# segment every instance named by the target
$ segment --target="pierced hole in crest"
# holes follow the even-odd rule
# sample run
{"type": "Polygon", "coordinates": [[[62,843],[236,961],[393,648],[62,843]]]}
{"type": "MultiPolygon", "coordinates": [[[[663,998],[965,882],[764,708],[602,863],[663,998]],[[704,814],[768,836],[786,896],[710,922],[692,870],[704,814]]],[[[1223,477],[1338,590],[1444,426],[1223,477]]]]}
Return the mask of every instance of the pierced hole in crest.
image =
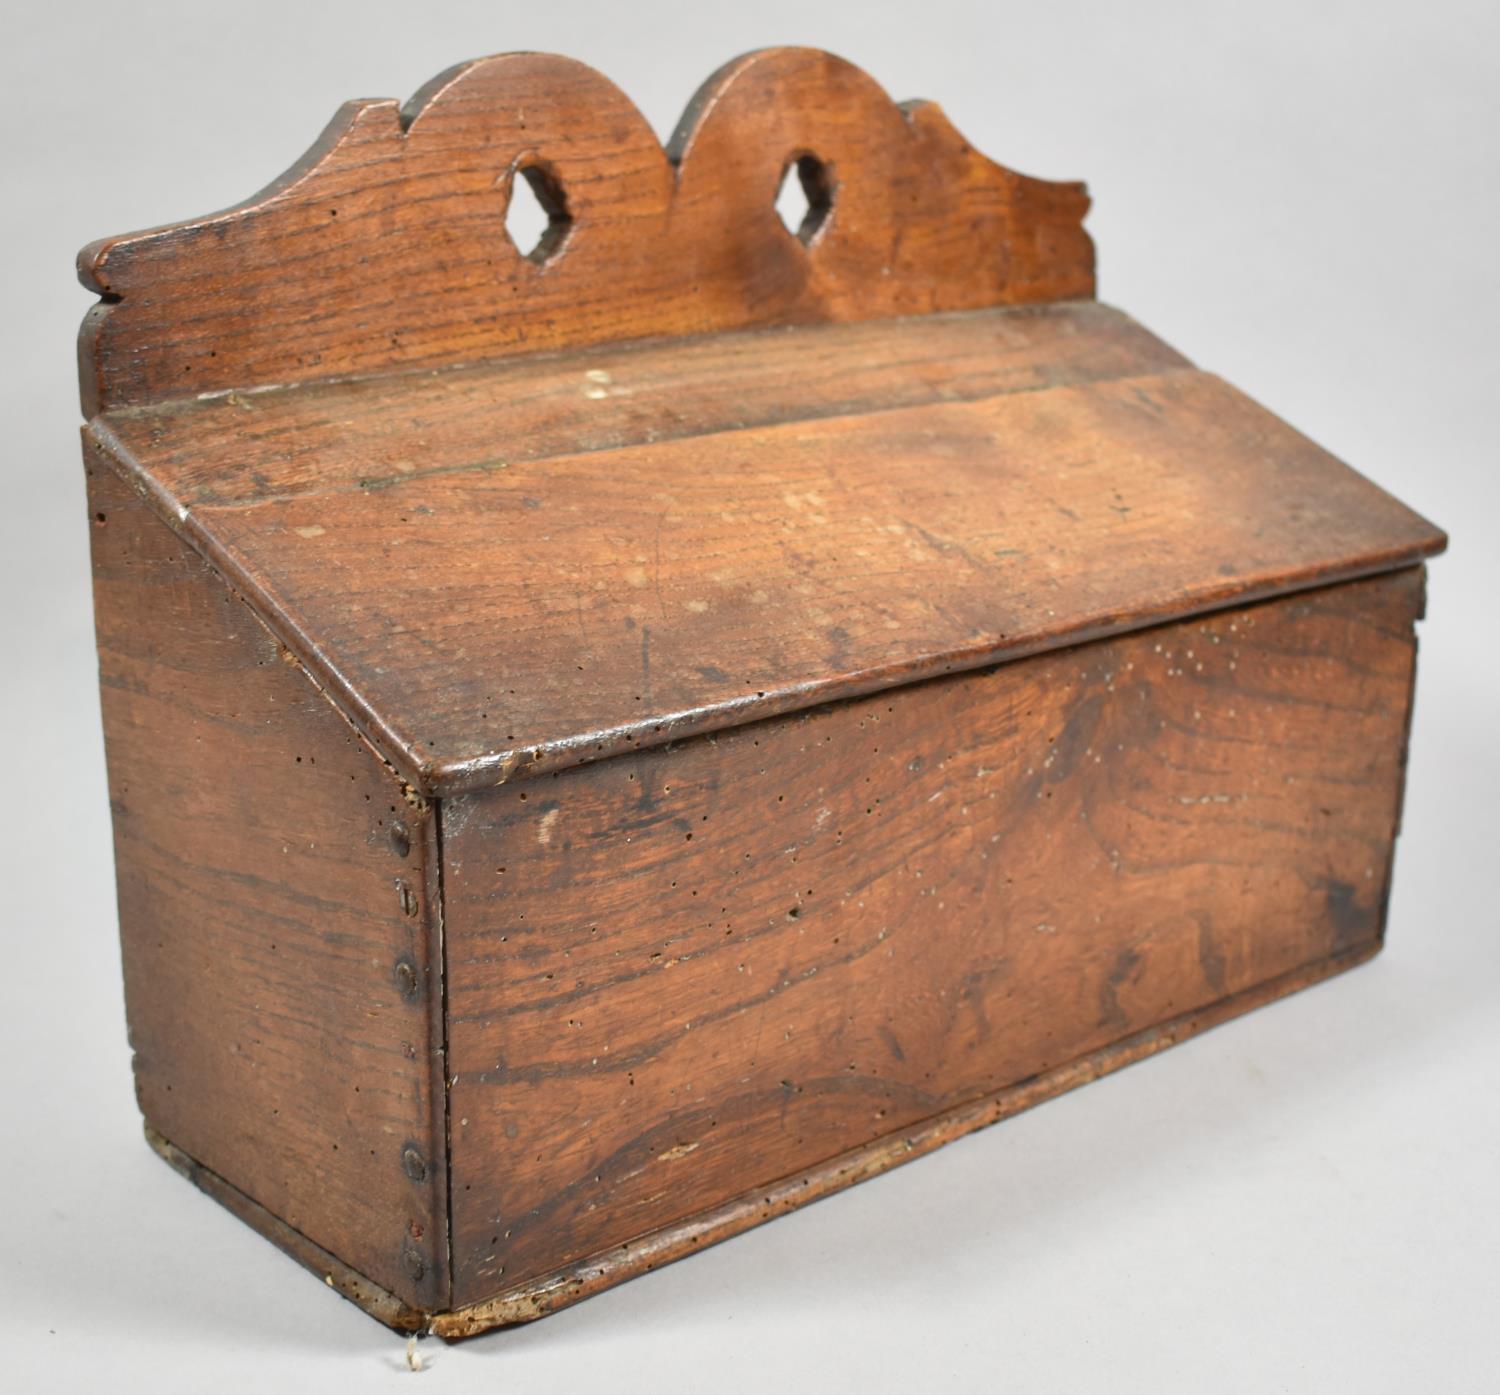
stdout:
{"type": "Polygon", "coordinates": [[[562,186],[552,171],[544,164],[535,161],[518,166],[511,174],[504,229],[518,251],[537,265],[547,262],[560,250],[572,227],[572,218],[562,186]]]}
{"type": "Polygon", "coordinates": [[[812,243],[826,225],[832,212],[835,188],[830,167],[812,153],[803,153],[789,160],[783,170],[775,204],[776,210],[788,232],[795,236],[806,246],[812,243]]]}

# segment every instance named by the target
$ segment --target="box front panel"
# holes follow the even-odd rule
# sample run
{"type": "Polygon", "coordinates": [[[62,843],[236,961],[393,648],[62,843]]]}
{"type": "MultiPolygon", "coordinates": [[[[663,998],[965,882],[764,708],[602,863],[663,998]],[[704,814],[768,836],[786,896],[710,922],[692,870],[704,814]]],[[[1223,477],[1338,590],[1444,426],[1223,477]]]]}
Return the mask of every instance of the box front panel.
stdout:
{"type": "Polygon", "coordinates": [[[1399,799],[1422,573],[1414,570],[1202,618],[504,786],[442,805],[448,981],[454,1304],[470,1303],[642,1235],[1152,1026],[1380,938],[1399,799]]]}

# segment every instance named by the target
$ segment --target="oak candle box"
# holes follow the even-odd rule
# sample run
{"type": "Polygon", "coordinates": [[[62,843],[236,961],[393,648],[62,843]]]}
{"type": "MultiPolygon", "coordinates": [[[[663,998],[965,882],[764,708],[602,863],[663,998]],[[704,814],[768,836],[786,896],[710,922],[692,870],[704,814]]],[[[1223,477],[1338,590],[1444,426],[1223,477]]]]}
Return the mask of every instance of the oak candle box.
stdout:
{"type": "Polygon", "coordinates": [[[627,99],[589,68],[549,55],[504,55],[450,69],[409,102],[350,102],[303,160],[251,201],[212,216],[91,245],[80,274],[99,296],[80,341],[98,639],[128,1013],[139,1099],[152,1145],[210,1194],[392,1327],[460,1335],[537,1316],[874,1173],[1371,955],[1380,947],[1400,807],[1425,559],[1445,545],[1437,529],[1118,311],[1097,303],[1084,188],[1022,177],[982,157],[931,104],[896,105],[862,72],[824,53],[782,48],[738,58],[708,80],[665,150],[627,99]],[[510,200],[535,196],[548,226],[532,248],[506,234],[510,200]],[[790,229],[775,210],[783,180],[800,185],[807,215],[790,229]]]}

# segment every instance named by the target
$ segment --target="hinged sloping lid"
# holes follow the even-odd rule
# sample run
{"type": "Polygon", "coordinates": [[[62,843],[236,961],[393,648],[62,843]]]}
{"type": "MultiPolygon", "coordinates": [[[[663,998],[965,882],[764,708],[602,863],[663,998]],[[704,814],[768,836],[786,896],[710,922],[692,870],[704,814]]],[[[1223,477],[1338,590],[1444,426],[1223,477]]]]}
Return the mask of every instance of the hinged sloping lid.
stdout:
{"type": "Polygon", "coordinates": [[[1301,587],[1409,563],[1441,546],[1437,530],[1217,378],[1196,371],[1116,311],[1086,304],[744,335],[455,371],[239,395],[107,415],[93,430],[159,494],[164,509],[282,629],[289,644],[421,785],[448,792],[622,749],[1301,587]]]}
{"type": "MultiPolygon", "coordinates": [[[[870,320],[823,297],[791,317],[828,322],[758,329],[745,301],[710,335],[618,347],[596,326],[578,337],[594,347],[483,362],[173,399],[132,387],[89,425],[92,436],[250,601],[409,780],[429,793],[446,793],[1281,592],[1410,564],[1444,545],[1439,531],[1220,380],[1197,370],[1122,314],[1084,299],[1009,309],[1003,302],[1049,297],[991,292],[971,306],[945,281],[941,313],[870,320]]],[[[868,152],[837,165],[843,181],[870,169],[868,152]]]]}

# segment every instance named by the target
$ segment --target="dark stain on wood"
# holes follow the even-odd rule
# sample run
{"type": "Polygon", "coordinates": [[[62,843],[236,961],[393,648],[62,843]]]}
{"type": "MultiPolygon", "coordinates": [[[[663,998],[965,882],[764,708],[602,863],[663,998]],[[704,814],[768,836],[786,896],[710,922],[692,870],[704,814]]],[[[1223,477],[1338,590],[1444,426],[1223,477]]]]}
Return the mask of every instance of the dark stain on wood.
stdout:
{"type": "MultiPolygon", "coordinates": [[[[1266,595],[1417,561],[1442,544],[1438,531],[1216,378],[1180,367],[1151,377],[1167,418],[1139,410],[1133,375],[960,402],[945,401],[597,450],[568,450],[501,470],[441,471],[398,491],[319,490],[192,503],[216,456],[233,456],[239,470],[258,448],[216,403],[100,417],[90,431],[263,615],[292,617],[294,651],[408,782],[430,795],[457,793],[844,697],[1266,595]],[[546,527],[533,526],[521,497],[542,498],[546,527]],[[1127,480],[1132,512],[1123,518],[1108,503],[1127,480]],[[1019,541],[1024,553],[997,560],[994,552],[1019,541]]],[[[409,450],[415,422],[427,460],[497,427],[477,403],[470,418],[457,404],[434,417],[413,412],[397,438],[409,450]]],[[[322,458],[337,474],[345,458],[365,469],[371,436],[397,429],[320,402],[322,458]]],[[[1120,333],[1120,317],[1073,306],[1055,312],[1076,347],[1120,333]]],[[[743,347],[744,358],[773,347],[785,378],[799,376],[788,335],[765,335],[743,347]]],[[[306,403],[298,392],[264,394],[254,412],[299,421],[306,403]]]]}
{"type": "Polygon", "coordinates": [[[1411,571],[1170,626],[743,728],[443,803],[454,1194],[455,1302],[477,1302],[501,1266],[512,1281],[551,1271],[562,1247],[582,1253],[628,1241],[630,1228],[670,1226],[763,1166],[765,1183],[955,1105],[1087,1055],[1105,1043],[1379,937],[1368,912],[1387,873],[1420,572],[1411,571]],[[641,788],[657,791],[650,818],[638,817],[641,788]],[[1340,900],[1333,883],[1372,889],[1340,900]]]}
{"type": "Polygon", "coordinates": [[[94,462],[88,475],[90,509],[108,520],[93,530],[95,606],[128,1016],[139,1102],[150,1126],[297,1231],[413,1306],[442,1306],[446,1293],[445,1194],[440,1017],[430,915],[436,883],[434,810],[410,795],[234,594],[106,465],[94,462]],[[410,1138],[439,1163],[418,1188],[401,1175],[402,1141],[410,1138]],[[411,1224],[426,1235],[426,1281],[412,1282],[400,1264],[411,1224]],[[396,822],[408,835],[404,855],[390,841],[396,822]]]}
{"type": "Polygon", "coordinates": [[[587,66],[547,54],[506,54],[454,67],[401,108],[392,100],[346,103],[306,157],[254,199],[206,219],[92,244],[79,255],[79,278],[105,298],[86,324],[81,350],[85,412],[247,386],[445,365],[651,335],[703,334],[755,325],[837,322],[1092,295],[1094,250],[1081,225],[1088,201],[1081,184],[1050,184],[1008,171],[974,152],[932,103],[898,108],[864,73],[827,53],[776,48],[740,58],[711,77],[665,150],[625,95],[587,66]],[[509,172],[540,156],[568,198],[572,233],[540,266],[503,234],[509,172]],[[789,150],[812,147],[839,173],[835,208],[813,250],[786,233],[773,206],[789,150]]]}
{"type": "Polygon", "coordinates": [[[1022,177],[979,156],[930,104],[895,105],[858,69],[807,49],[742,57],[709,79],[665,150],[622,94],[578,63],[511,54],[450,69],[408,102],[352,102],[287,177],[225,213],[91,245],[79,268],[101,297],[79,339],[100,665],[129,1026],[148,1139],[173,1166],[387,1324],[455,1336],[538,1316],[887,1168],[1374,954],[1382,940],[1405,765],[1425,571],[1443,533],[1117,311],[1096,303],[1083,187],[1022,177]],[[550,223],[534,250],[507,240],[507,199],[534,189],[550,223]],[[810,216],[788,231],[773,206],[782,178],[802,180],[810,216]]]}

